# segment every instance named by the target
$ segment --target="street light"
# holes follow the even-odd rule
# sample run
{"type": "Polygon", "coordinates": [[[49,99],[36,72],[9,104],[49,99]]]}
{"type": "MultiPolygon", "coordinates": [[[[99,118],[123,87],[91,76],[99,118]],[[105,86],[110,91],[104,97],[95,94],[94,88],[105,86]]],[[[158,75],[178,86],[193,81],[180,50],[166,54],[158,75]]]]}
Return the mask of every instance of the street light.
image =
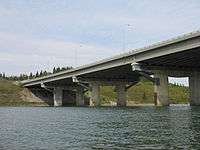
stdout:
{"type": "Polygon", "coordinates": [[[75,48],[75,67],[78,67],[78,48],[79,48],[83,47],[81,46],[83,45],[79,45],[79,47],[77,48],[75,48]]]}
{"type": "Polygon", "coordinates": [[[130,24],[125,24],[125,26],[123,28],[123,36],[122,34],[123,38],[123,52],[127,51],[126,50],[126,31],[129,31],[126,29],[129,29],[130,31],[131,27],[134,27],[130,24]]]}

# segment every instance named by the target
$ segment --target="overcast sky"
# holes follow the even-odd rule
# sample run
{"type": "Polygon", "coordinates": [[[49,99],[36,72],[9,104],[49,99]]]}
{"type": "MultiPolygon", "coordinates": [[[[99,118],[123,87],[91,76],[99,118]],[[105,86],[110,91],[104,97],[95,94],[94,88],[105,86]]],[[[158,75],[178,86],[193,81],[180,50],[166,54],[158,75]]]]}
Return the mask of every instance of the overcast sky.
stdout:
{"type": "Polygon", "coordinates": [[[128,51],[177,36],[186,33],[200,29],[200,4],[199,0],[147,0],[1,0],[0,5],[0,71],[12,75],[16,75],[20,73],[25,73],[34,72],[38,70],[45,69],[49,70],[55,66],[71,66],[82,65],[128,51]]]}

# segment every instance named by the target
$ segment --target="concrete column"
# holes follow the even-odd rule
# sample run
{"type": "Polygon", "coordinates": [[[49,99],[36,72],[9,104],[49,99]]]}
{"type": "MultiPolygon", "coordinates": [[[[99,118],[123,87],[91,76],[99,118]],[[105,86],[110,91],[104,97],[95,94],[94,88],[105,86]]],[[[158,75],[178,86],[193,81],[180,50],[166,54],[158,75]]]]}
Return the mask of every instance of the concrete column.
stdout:
{"type": "Polygon", "coordinates": [[[55,88],[54,89],[54,106],[62,106],[63,96],[63,89],[58,87],[57,87],[55,88]]]}
{"type": "Polygon", "coordinates": [[[84,91],[83,87],[80,87],[80,86],[76,88],[76,106],[84,106],[84,91]]]}
{"type": "Polygon", "coordinates": [[[191,76],[189,77],[189,81],[190,97],[190,105],[195,106],[199,106],[200,104],[200,72],[193,72],[191,76]]]}
{"type": "Polygon", "coordinates": [[[98,83],[94,82],[92,83],[91,84],[91,94],[90,105],[99,106],[101,105],[100,98],[100,85],[98,83]]]}
{"type": "Polygon", "coordinates": [[[154,77],[156,81],[155,80],[154,91],[155,105],[160,106],[169,106],[170,102],[169,104],[169,99],[168,84],[168,75],[163,71],[158,71],[154,73],[154,77]]]}
{"type": "Polygon", "coordinates": [[[116,86],[117,98],[117,106],[126,106],[127,102],[125,101],[127,100],[126,97],[126,91],[125,87],[126,89],[126,84],[122,83],[121,84],[117,84],[116,86]]]}

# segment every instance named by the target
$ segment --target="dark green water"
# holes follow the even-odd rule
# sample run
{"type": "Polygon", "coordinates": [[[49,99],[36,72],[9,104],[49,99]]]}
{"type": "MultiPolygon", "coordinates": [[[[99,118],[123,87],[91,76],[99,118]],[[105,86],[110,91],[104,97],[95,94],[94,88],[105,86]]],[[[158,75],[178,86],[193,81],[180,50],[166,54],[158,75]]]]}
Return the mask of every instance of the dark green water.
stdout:
{"type": "Polygon", "coordinates": [[[61,150],[67,149],[71,150],[76,149],[86,150],[95,149],[145,149],[200,149],[200,107],[178,106],[174,106],[165,108],[147,107],[123,108],[80,108],[76,107],[54,108],[39,108],[5,107],[0,107],[0,149],[32,150],[30,149],[39,150],[53,150],[57,149],[61,150]]]}

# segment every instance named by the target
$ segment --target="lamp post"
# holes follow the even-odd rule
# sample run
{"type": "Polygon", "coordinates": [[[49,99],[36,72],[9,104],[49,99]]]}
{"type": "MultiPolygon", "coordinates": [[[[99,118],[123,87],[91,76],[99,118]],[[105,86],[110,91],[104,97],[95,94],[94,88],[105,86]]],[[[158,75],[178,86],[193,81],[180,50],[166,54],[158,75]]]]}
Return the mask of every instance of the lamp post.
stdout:
{"type": "Polygon", "coordinates": [[[134,27],[130,24],[125,24],[125,26],[123,28],[123,36],[122,34],[123,38],[122,36],[123,40],[122,38],[123,42],[123,46],[122,49],[124,53],[126,50],[126,43],[127,45],[126,40],[126,31],[131,30],[130,29],[132,28],[130,27],[134,27]],[[127,29],[128,29],[128,30],[127,30],[127,29]]]}
{"type": "Polygon", "coordinates": [[[83,47],[81,46],[83,45],[79,45],[79,47],[77,48],[75,48],[75,67],[78,67],[78,48],[79,48],[83,47]]]}

